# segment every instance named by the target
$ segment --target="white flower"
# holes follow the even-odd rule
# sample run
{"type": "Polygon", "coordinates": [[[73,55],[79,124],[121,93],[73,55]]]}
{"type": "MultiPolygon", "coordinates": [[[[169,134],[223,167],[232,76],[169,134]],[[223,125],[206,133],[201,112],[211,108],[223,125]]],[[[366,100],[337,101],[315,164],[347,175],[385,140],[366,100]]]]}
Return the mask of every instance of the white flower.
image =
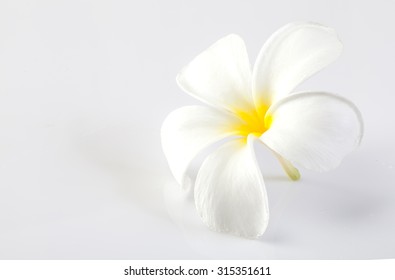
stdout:
{"type": "Polygon", "coordinates": [[[253,145],[253,140],[259,140],[272,150],[291,179],[299,179],[299,173],[294,164],[311,170],[324,171],[332,169],[339,165],[343,157],[359,145],[363,132],[361,115],[353,103],[334,94],[323,92],[310,92],[290,93],[297,85],[335,60],[341,53],[342,45],[333,29],[314,23],[291,23],[275,32],[265,44],[261,50],[252,71],[244,43],[240,37],[232,34],[221,39],[197,57],[178,74],[177,81],[182,90],[210,106],[186,106],[173,111],[164,121],[161,132],[163,149],[176,180],[182,185],[192,184],[185,171],[199,152],[216,142],[225,138],[229,138],[227,142],[221,146],[206,158],[197,175],[194,192],[196,207],[202,219],[211,229],[251,238],[261,236],[267,227],[269,216],[267,196],[263,178],[256,161],[253,145]]]}

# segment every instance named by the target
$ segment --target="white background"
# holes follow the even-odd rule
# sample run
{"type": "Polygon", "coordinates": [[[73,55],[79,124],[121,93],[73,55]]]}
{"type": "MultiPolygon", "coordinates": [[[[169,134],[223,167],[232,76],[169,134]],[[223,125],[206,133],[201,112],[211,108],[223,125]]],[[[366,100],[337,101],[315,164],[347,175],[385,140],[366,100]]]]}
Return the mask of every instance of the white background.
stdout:
{"type": "Polygon", "coordinates": [[[193,258],[326,259],[350,259],[395,258],[395,143],[394,29],[394,1],[224,1],[95,1],[60,0],[56,1],[0,0],[0,259],[131,259],[193,258]],[[337,170],[320,174],[300,169],[303,179],[296,183],[288,180],[275,160],[264,149],[256,148],[269,196],[271,218],[267,232],[259,240],[248,240],[209,231],[201,222],[194,208],[193,198],[180,190],[171,175],[160,147],[160,126],[167,114],[178,107],[200,103],[178,89],[175,82],[176,73],[195,56],[224,35],[236,33],[244,37],[252,62],[267,37],[278,28],[295,19],[316,21],[335,28],[344,43],[344,53],[337,61],[302,85],[299,89],[323,90],[338,93],[351,100],[361,109],[365,123],[365,134],[361,147],[346,158],[337,170]]]}

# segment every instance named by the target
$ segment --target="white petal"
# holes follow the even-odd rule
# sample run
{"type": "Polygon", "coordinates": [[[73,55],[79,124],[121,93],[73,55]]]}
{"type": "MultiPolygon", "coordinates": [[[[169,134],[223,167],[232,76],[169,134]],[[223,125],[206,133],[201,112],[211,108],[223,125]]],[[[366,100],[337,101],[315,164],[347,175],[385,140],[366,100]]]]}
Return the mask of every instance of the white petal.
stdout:
{"type": "Polygon", "coordinates": [[[178,74],[177,81],[180,87],[185,91],[196,98],[206,103],[215,107],[221,107],[233,111],[239,111],[237,110],[247,111],[251,109],[253,105],[251,87],[251,70],[249,61],[244,42],[239,36],[232,34],[221,39],[205,51],[199,55],[178,74]]]}
{"type": "Polygon", "coordinates": [[[235,139],[225,144],[207,158],[199,171],[196,182],[195,189],[195,202],[199,213],[205,223],[212,229],[216,231],[226,232],[245,237],[254,238],[262,235],[268,225],[269,214],[267,197],[263,179],[257,163],[253,149],[253,136],[251,135],[246,139],[235,139]]]}
{"type": "Polygon", "coordinates": [[[319,171],[325,171],[337,167],[345,155],[352,151],[355,147],[359,145],[363,132],[363,125],[360,113],[354,104],[347,100],[334,94],[319,92],[305,92],[294,94],[283,99],[270,108],[265,118],[265,122],[271,122],[270,128],[260,138],[265,144],[282,156],[294,164],[298,164],[308,169],[319,171]]]}
{"type": "Polygon", "coordinates": [[[169,114],[162,126],[161,134],[163,151],[168,161],[170,168],[178,183],[184,186],[188,183],[188,178],[184,175],[190,163],[201,150],[222,139],[235,133],[235,129],[240,120],[232,114],[213,109],[205,106],[187,106],[178,109],[169,114]]]}
{"type": "Polygon", "coordinates": [[[258,105],[263,104],[269,105],[287,95],[299,84],[335,60],[340,54],[342,50],[342,45],[333,29],[314,23],[303,23],[298,22],[289,24],[275,32],[264,45],[259,54],[253,70],[253,79],[252,77],[254,100],[258,105]]]}

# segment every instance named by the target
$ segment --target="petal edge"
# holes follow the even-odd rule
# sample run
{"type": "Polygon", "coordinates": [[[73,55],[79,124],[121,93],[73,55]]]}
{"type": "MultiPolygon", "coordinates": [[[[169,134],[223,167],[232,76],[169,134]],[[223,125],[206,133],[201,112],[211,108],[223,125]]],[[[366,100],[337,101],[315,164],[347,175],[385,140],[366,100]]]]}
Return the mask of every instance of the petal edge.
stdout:
{"type": "Polygon", "coordinates": [[[253,93],[255,102],[269,105],[291,93],[294,88],[302,82],[334,61],[341,53],[342,49],[342,45],[334,29],[325,26],[320,24],[309,22],[295,22],[287,25],[276,31],[267,41],[262,48],[259,54],[253,69],[252,79],[253,85],[253,93]]]}
{"type": "Polygon", "coordinates": [[[186,187],[190,183],[190,178],[186,177],[186,171],[190,163],[200,151],[212,144],[236,133],[234,129],[240,121],[237,117],[229,113],[218,110],[205,106],[184,106],[170,113],[162,124],[161,135],[162,148],[167,159],[171,170],[178,183],[182,186],[186,187]]]}
{"type": "Polygon", "coordinates": [[[201,101],[213,107],[224,108],[232,112],[239,111],[247,111],[253,108],[253,103],[251,89],[251,68],[246,48],[243,39],[239,36],[235,34],[231,34],[222,38],[215,43],[196,57],[186,66],[181,71],[177,76],[176,80],[180,88],[187,93],[201,101]]]}
{"type": "Polygon", "coordinates": [[[227,232],[236,235],[251,238],[256,238],[264,233],[268,223],[269,217],[269,212],[266,192],[262,175],[256,161],[253,149],[253,144],[254,136],[249,135],[246,144],[245,139],[236,139],[223,145],[206,159],[198,173],[195,189],[195,201],[197,209],[203,221],[213,230],[221,232],[227,232]]]}
{"type": "Polygon", "coordinates": [[[261,141],[293,164],[300,165],[308,169],[319,171],[326,171],[334,168],[338,166],[343,158],[360,144],[363,134],[363,122],[361,114],[355,105],[350,101],[344,98],[330,93],[322,92],[304,92],[300,93],[296,93],[281,100],[272,106],[268,111],[266,117],[272,119],[272,124],[268,131],[260,137],[261,141]]]}

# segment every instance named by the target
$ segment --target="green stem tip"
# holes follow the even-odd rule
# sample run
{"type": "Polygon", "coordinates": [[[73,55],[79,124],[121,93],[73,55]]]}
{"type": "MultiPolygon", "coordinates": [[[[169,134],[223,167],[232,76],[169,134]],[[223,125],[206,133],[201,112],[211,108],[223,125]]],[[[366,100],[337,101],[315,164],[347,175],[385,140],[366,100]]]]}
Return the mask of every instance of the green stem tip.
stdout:
{"type": "Polygon", "coordinates": [[[282,167],[288,176],[291,180],[295,181],[299,180],[301,176],[297,168],[296,168],[287,160],[278,154],[276,153],[277,158],[282,166],[282,167]]]}

